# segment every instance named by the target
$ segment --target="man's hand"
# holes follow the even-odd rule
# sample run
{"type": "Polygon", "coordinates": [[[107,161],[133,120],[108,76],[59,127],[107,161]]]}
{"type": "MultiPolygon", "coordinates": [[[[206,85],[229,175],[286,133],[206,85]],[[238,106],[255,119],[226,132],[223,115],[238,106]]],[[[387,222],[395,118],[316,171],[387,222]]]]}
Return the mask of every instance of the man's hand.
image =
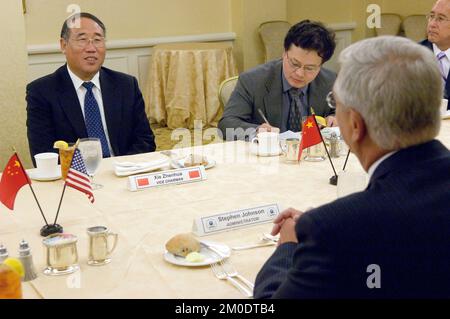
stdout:
{"type": "Polygon", "coordinates": [[[279,133],[280,131],[280,129],[276,127],[274,127],[266,123],[264,123],[257,127],[257,133],[264,132],[274,132],[279,133]]]}
{"type": "Polygon", "coordinates": [[[288,208],[282,212],[274,219],[273,223],[275,224],[272,230],[271,234],[274,236],[280,233],[282,227],[285,221],[289,219],[292,219],[295,223],[300,216],[303,212],[300,211],[293,208],[288,208]]]}
{"type": "Polygon", "coordinates": [[[329,127],[333,127],[338,126],[338,124],[337,120],[335,116],[329,115],[331,116],[326,117],[327,125],[329,127]]]}

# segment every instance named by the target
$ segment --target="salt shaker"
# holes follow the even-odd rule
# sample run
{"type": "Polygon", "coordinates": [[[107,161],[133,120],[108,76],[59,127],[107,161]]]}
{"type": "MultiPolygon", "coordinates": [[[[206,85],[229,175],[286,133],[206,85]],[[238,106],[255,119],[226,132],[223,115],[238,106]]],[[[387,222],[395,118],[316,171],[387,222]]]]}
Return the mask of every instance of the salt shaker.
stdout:
{"type": "Polygon", "coordinates": [[[19,259],[23,265],[25,274],[22,280],[22,281],[26,282],[29,281],[34,280],[37,276],[34,266],[31,253],[31,250],[28,243],[24,240],[23,239],[20,243],[19,252],[19,259]]]}
{"type": "Polygon", "coordinates": [[[8,258],[9,255],[8,254],[7,248],[2,244],[0,246],[0,263],[1,263],[7,258],[8,258]]]}

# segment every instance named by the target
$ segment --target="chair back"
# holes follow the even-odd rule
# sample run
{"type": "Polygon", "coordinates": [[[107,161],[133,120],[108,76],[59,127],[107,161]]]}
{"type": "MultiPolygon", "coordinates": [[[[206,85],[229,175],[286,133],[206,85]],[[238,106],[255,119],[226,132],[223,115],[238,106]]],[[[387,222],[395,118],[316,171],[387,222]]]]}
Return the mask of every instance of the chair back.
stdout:
{"type": "Polygon", "coordinates": [[[263,23],[259,26],[258,31],[264,46],[265,58],[265,62],[276,59],[281,58],[284,51],[284,39],[291,26],[290,22],[284,21],[269,21],[263,23]]]}
{"type": "Polygon", "coordinates": [[[401,29],[402,19],[400,15],[396,14],[386,13],[382,13],[381,16],[381,28],[375,28],[376,35],[378,36],[387,35],[391,35],[395,36],[399,34],[401,29]]]}
{"type": "Polygon", "coordinates": [[[406,37],[411,39],[416,42],[418,42],[426,38],[426,36],[427,20],[426,15],[413,15],[406,17],[403,21],[403,29],[406,37]]]}
{"type": "Polygon", "coordinates": [[[234,76],[225,80],[220,84],[219,91],[219,99],[224,107],[227,103],[236,85],[238,80],[238,76],[234,76]]]}

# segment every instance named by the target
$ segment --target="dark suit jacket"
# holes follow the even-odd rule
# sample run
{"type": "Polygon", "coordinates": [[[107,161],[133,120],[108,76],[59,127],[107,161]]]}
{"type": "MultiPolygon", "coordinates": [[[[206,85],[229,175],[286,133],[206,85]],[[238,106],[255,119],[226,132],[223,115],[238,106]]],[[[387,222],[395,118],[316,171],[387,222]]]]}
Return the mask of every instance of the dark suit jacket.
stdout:
{"type": "MultiPolygon", "coordinates": [[[[82,112],[75,88],[67,70],[68,66],[64,65],[51,74],[31,82],[27,87],[27,132],[32,160],[35,154],[54,151],[53,145],[56,140],[63,140],[67,142],[75,142],[79,138],[88,137],[82,112]]],[[[115,156],[134,154],[154,151],[156,147],[153,134],[146,116],[144,102],[136,80],[134,77],[102,67],[100,71],[100,81],[104,108],[110,143],[115,156]]]]}
{"type": "Polygon", "coordinates": [[[430,142],[402,150],[383,161],[375,171],[366,190],[337,200],[303,214],[296,223],[296,233],[300,244],[288,243],[279,246],[257,275],[254,293],[255,298],[450,298],[450,151],[439,142],[435,140],[430,142]],[[368,271],[369,265],[379,265],[381,289],[368,289],[367,284],[370,275],[374,274],[373,270],[368,271]]]}
{"type": "MultiPolygon", "coordinates": [[[[444,98],[448,99],[448,98],[450,95],[450,71],[448,75],[447,74],[447,79],[444,91],[444,98]]],[[[431,42],[427,40],[423,40],[420,44],[425,46],[429,48],[429,49],[433,51],[433,47],[431,42]]],[[[448,108],[450,111],[450,104],[449,102],[448,108]]]]}
{"type": "MultiPolygon", "coordinates": [[[[223,115],[218,125],[222,133],[224,138],[232,139],[245,139],[245,134],[239,134],[235,137],[226,137],[226,128],[242,128],[246,130],[250,128],[255,128],[265,122],[258,111],[258,107],[262,111],[272,126],[281,127],[283,98],[282,83],[282,60],[278,59],[259,66],[240,75],[237,85],[224,109],[223,115]]],[[[322,68],[315,80],[310,83],[309,94],[308,99],[316,114],[324,117],[332,114],[332,110],[328,107],[325,97],[331,91],[336,77],[335,73],[329,70],[322,68]]]]}

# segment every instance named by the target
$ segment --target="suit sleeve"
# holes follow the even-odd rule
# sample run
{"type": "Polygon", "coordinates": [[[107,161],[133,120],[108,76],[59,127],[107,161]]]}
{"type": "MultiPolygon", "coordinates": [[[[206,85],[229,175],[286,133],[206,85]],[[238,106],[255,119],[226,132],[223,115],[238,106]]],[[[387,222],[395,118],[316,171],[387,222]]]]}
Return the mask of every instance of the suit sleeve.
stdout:
{"type": "Polygon", "coordinates": [[[251,79],[243,74],[239,78],[236,86],[230,97],[230,98],[224,109],[223,115],[218,125],[224,140],[237,140],[235,139],[244,140],[254,133],[255,129],[260,125],[253,123],[254,101],[253,92],[251,92],[250,85],[251,79]],[[233,133],[227,133],[227,129],[234,129],[233,133]]]}
{"type": "Polygon", "coordinates": [[[34,86],[28,85],[26,90],[27,112],[27,134],[32,161],[34,162],[34,155],[39,153],[48,152],[54,152],[53,145],[56,139],[55,128],[54,129],[52,109],[50,103],[42,94],[42,90],[40,90],[34,86]]]}
{"type": "Polygon", "coordinates": [[[136,79],[133,77],[134,94],[135,100],[133,108],[134,109],[133,116],[133,139],[130,147],[127,153],[129,155],[140,153],[151,152],[155,151],[156,147],[155,142],[154,135],[150,127],[149,122],[147,116],[145,112],[145,104],[140,90],[136,79]]]}
{"type": "Polygon", "coordinates": [[[289,247],[280,246],[274,254],[269,259],[263,267],[256,278],[254,294],[255,298],[270,298],[297,299],[324,298],[332,296],[335,289],[335,277],[334,270],[329,266],[332,264],[328,246],[318,242],[317,228],[309,214],[304,214],[298,221],[296,227],[297,236],[299,244],[289,244],[289,247]]]}

